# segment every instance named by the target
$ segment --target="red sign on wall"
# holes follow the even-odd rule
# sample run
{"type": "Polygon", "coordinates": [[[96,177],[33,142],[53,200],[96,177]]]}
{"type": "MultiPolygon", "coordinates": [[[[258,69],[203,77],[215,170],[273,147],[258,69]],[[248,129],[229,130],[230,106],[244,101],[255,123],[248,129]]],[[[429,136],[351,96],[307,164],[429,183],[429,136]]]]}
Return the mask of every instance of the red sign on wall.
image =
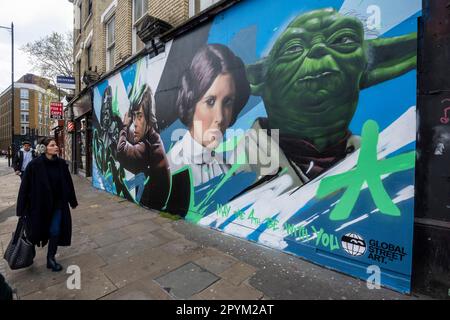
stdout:
{"type": "Polygon", "coordinates": [[[67,123],[67,131],[69,132],[73,132],[75,128],[75,126],[74,122],[70,121],[68,122],[67,123]]]}
{"type": "Polygon", "coordinates": [[[60,102],[51,102],[50,107],[50,117],[53,119],[62,119],[63,117],[63,104],[60,102]]]}

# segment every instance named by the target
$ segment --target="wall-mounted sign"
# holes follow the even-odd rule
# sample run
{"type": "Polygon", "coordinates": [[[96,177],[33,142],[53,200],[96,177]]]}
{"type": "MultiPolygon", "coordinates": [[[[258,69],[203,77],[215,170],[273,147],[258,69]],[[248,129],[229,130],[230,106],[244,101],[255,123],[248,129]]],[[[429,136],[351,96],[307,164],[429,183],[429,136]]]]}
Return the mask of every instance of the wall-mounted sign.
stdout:
{"type": "Polygon", "coordinates": [[[74,77],[58,76],[57,77],[57,83],[58,87],[75,90],[76,86],[75,85],[75,79],[74,77]]]}
{"type": "Polygon", "coordinates": [[[68,121],[67,124],[67,131],[69,132],[73,132],[75,128],[75,125],[73,121],[68,121]]]}
{"type": "Polygon", "coordinates": [[[63,104],[60,102],[51,102],[50,107],[50,118],[55,119],[63,119],[63,104]]]}

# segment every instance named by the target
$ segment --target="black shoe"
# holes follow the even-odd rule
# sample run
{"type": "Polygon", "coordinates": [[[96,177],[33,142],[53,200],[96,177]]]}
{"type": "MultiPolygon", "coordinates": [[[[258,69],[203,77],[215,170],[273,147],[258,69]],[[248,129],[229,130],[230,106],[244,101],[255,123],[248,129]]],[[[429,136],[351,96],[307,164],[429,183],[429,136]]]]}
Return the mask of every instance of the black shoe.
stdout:
{"type": "Polygon", "coordinates": [[[53,272],[58,272],[62,270],[64,268],[61,265],[56,262],[55,258],[47,258],[47,267],[48,269],[52,269],[53,272]]]}

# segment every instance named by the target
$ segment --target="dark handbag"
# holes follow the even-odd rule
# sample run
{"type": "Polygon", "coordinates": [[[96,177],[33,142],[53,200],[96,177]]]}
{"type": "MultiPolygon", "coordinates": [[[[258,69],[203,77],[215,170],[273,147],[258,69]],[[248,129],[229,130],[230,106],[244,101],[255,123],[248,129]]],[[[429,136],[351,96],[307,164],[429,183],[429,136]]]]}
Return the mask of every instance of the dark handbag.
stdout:
{"type": "Polygon", "coordinates": [[[4,259],[8,262],[9,267],[13,270],[25,268],[33,264],[33,260],[36,253],[34,244],[27,240],[26,235],[26,217],[20,217],[17,225],[16,230],[12,235],[12,238],[6,250],[4,255],[4,259]]]}

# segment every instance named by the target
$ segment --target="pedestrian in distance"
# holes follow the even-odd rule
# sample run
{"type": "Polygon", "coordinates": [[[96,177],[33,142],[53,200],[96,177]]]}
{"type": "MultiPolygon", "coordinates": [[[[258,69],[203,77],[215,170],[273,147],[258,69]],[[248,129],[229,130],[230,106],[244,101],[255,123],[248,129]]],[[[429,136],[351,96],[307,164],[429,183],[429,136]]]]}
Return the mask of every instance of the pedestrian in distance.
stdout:
{"type": "Polygon", "coordinates": [[[22,179],[24,171],[28,165],[33,159],[37,157],[36,153],[35,152],[31,147],[31,143],[28,141],[23,141],[22,146],[22,147],[17,153],[14,158],[13,162],[13,166],[15,173],[21,177],[21,179],[22,179]]]}
{"type": "Polygon", "coordinates": [[[24,173],[19,191],[17,203],[17,217],[26,216],[26,227],[28,240],[35,245],[44,247],[48,242],[47,267],[55,272],[63,270],[62,266],[56,262],[55,257],[58,246],[71,246],[72,228],[71,216],[69,205],[72,209],[76,208],[78,204],[72,179],[66,162],[62,159],[58,158],[58,147],[54,138],[43,138],[40,143],[45,147],[44,153],[29,163],[24,173]]]}

